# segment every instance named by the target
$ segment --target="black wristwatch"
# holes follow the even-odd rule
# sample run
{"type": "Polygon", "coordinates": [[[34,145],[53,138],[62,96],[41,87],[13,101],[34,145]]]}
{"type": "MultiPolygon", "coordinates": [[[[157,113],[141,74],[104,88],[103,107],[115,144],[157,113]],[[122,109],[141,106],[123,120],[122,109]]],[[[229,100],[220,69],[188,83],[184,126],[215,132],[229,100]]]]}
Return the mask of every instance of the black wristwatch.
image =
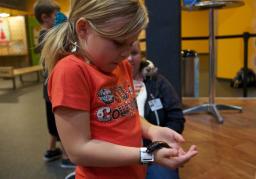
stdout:
{"type": "Polygon", "coordinates": [[[171,148],[166,142],[160,141],[155,141],[153,142],[146,147],[144,147],[140,148],[140,162],[143,164],[148,164],[154,162],[154,157],[153,153],[158,150],[162,148],[171,148]]]}

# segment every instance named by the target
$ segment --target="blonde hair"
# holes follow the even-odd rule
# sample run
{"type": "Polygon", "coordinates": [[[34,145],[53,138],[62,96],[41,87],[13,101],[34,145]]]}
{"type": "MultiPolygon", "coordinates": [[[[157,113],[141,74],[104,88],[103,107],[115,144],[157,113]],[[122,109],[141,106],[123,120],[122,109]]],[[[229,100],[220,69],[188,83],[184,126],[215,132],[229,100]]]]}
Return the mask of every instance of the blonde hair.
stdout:
{"type": "Polygon", "coordinates": [[[128,38],[133,35],[137,34],[147,26],[148,22],[148,16],[147,11],[143,3],[139,0],[73,0],[71,4],[71,9],[68,21],[57,26],[50,30],[45,37],[43,51],[42,49],[41,59],[45,59],[45,63],[47,67],[49,72],[51,71],[57,62],[57,61],[71,53],[71,49],[77,44],[74,43],[78,42],[78,38],[76,35],[74,27],[76,22],[80,17],[85,18],[93,29],[99,34],[103,37],[111,39],[119,40],[123,40],[128,38]]]}

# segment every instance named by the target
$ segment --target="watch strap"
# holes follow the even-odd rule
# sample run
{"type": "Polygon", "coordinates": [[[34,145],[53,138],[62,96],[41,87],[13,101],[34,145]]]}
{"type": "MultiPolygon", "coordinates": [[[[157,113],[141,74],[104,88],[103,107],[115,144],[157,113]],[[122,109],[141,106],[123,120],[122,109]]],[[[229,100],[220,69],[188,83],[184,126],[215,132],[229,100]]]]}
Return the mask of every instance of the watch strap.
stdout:
{"type": "Polygon", "coordinates": [[[149,153],[152,153],[162,148],[171,148],[166,142],[160,141],[155,141],[153,142],[147,146],[147,151],[145,152],[149,153]]]}

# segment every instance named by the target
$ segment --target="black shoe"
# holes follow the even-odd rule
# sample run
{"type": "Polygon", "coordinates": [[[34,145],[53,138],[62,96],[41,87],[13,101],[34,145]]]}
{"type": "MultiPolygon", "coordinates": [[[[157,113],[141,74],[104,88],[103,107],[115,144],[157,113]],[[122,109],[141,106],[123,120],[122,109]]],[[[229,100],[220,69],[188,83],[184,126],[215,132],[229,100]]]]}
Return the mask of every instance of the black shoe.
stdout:
{"type": "Polygon", "coordinates": [[[44,155],[43,160],[44,158],[44,161],[48,162],[58,159],[62,157],[62,151],[58,148],[57,148],[53,150],[47,150],[45,154],[44,155]]]}
{"type": "Polygon", "coordinates": [[[74,164],[68,159],[62,159],[60,167],[61,166],[63,168],[75,168],[76,167],[75,164],[74,164]]]}
{"type": "Polygon", "coordinates": [[[67,179],[75,179],[75,171],[70,173],[64,178],[67,179]]]}

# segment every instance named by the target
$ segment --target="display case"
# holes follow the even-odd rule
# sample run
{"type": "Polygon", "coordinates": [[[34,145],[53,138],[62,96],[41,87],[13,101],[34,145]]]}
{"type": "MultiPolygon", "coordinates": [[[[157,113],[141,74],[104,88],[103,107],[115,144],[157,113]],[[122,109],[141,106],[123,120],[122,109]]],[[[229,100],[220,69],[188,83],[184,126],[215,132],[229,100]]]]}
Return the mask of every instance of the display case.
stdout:
{"type": "Polygon", "coordinates": [[[28,54],[27,36],[26,33],[25,17],[23,16],[10,16],[12,17],[8,17],[0,18],[0,57],[3,56],[23,56],[28,54]]]}

